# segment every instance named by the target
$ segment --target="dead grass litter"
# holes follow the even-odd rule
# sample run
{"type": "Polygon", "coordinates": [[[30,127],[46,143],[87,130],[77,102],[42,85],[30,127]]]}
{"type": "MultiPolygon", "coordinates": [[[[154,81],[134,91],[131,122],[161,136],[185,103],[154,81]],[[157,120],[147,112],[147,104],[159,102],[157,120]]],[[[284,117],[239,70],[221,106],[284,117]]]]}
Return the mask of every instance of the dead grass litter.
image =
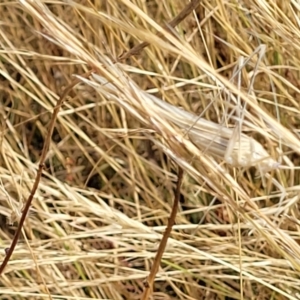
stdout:
{"type": "Polygon", "coordinates": [[[174,29],[164,30],[163,26],[190,2],[169,0],[157,1],[122,0],[114,1],[57,1],[3,0],[0,5],[0,98],[0,136],[1,262],[12,240],[24,203],[31,191],[52,112],[63,90],[76,78],[81,82],[70,93],[59,111],[44,170],[20,239],[0,281],[0,299],[141,299],[143,283],[149,272],[170,213],[176,185],[177,165],[184,170],[179,212],[156,278],[153,299],[300,299],[299,282],[300,261],[299,234],[299,87],[299,6],[296,1],[201,1],[200,6],[174,29]],[[116,59],[142,41],[150,43],[141,53],[116,63],[116,59]],[[95,71],[88,79],[81,76],[91,68],[95,71]]]}

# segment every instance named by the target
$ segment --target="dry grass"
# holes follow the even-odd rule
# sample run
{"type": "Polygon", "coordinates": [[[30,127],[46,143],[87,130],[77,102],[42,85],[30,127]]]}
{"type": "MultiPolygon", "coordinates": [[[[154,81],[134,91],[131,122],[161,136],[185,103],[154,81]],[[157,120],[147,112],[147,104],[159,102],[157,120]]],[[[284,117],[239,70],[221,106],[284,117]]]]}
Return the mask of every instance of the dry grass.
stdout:
{"type": "MultiPolygon", "coordinates": [[[[158,245],[166,226],[174,197],[178,165],[185,171],[181,193],[181,206],[156,279],[153,299],[300,299],[299,195],[300,179],[298,170],[300,149],[299,130],[299,85],[300,54],[299,4],[287,1],[201,1],[201,6],[170,33],[161,28],[187,5],[189,1],[125,1],[19,1],[3,0],[0,5],[0,91],[0,136],[1,262],[12,240],[24,203],[30,193],[38,168],[38,164],[53,109],[61,93],[77,77],[83,82],[74,88],[60,110],[43,174],[21,237],[0,281],[0,299],[141,299],[144,280],[149,273],[158,245]],[[275,169],[263,173],[259,163],[242,164],[238,157],[233,167],[230,160],[231,153],[243,151],[242,140],[246,136],[263,146],[275,169]],[[182,115],[176,106],[222,126],[226,132],[226,141],[220,139],[219,131],[209,131],[211,143],[206,132],[197,146],[193,133],[200,125],[189,120],[182,126],[182,115]],[[143,40],[151,44],[138,55],[114,64],[114,59],[143,40]],[[92,67],[97,74],[86,79],[80,76],[92,67]],[[153,96],[172,105],[166,108],[155,103],[153,96]],[[158,36],[157,31],[163,31],[164,39],[158,36]]],[[[245,161],[253,154],[248,150],[245,161]]]]}

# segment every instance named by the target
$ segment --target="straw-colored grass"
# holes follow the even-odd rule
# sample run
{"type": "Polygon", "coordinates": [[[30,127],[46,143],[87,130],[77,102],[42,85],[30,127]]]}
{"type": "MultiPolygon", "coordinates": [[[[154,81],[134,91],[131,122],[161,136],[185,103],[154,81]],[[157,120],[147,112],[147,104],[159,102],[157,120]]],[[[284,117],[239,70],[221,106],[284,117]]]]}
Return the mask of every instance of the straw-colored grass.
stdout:
{"type": "Polygon", "coordinates": [[[178,168],[184,169],[179,211],[156,277],[152,299],[300,299],[299,194],[300,190],[299,163],[300,146],[299,131],[300,7],[297,1],[207,1],[200,1],[200,6],[173,29],[167,31],[162,28],[188,5],[189,1],[156,0],[58,1],[3,0],[0,4],[0,148],[1,262],[11,243],[26,200],[30,194],[38,170],[40,157],[54,107],[65,88],[76,78],[81,81],[68,95],[59,112],[42,176],[18,243],[0,279],[0,299],[142,299],[144,285],[168,220],[174,198],[178,168]],[[125,52],[144,41],[150,43],[138,55],[117,61],[125,52]],[[86,78],[82,75],[92,69],[94,74],[86,78]]]}

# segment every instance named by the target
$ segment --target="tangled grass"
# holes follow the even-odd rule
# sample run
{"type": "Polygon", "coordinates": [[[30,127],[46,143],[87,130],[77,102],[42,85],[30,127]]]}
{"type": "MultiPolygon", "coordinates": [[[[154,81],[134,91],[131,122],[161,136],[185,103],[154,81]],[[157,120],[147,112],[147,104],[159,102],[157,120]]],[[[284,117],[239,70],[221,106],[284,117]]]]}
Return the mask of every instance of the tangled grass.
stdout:
{"type": "Polygon", "coordinates": [[[299,73],[299,4],[295,1],[201,1],[199,6],[173,29],[165,24],[187,6],[190,1],[141,1],[137,0],[97,1],[57,1],[3,0],[0,5],[0,81],[0,136],[1,262],[12,241],[26,200],[30,194],[37,172],[52,113],[60,96],[76,77],[80,82],[71,91],[59,111],[41,179],[15,250],[0,279],[0,299],[142,299],[145,279],[149,273],[169,217],[175,192],[178,166],[184,170],[179,211],[156,277],[151,299],[300,299],[299,172],[299,73]],[[260,146],[274,167],[263,171],[260,163],[251,159],[255,152],[254,142],[242,143],[249,138],[260,146]],[[136,52],[129,50],[143,42],[150,44],[136,52]],[[185,117],[199,115],[193,122],[185,117]],[[91,70],[93,74],[87,78],[82,75],[91,70]],[[207,120],[211,126],[209,130],[203,125],[207,120]]]}

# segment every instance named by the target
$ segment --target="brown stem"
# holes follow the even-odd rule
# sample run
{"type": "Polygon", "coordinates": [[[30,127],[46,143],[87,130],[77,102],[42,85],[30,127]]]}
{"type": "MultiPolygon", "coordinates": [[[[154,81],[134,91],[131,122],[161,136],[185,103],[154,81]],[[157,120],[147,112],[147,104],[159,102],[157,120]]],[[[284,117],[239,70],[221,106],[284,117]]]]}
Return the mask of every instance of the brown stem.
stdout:
{"type": "Polygon", "coordinates": [[[166,230],[163,236],[156,254],[150,273],[148,277],[144,283],[145,289],[143,294],[141,300],[148,300],[150,294],[153,289],[153,285],[155,277],[157,273],[161,260],[163,254],[170,234],[173,226],[174,225],[180,198],[180,192],[183,176],[183,169],[179,168],[176,188],[173,206],[172,205],[172,210],[169,218],[166,230]]]}
{"type": "MultiPolygon", "coordinates": [[[[173,28],[175,27],[181,22],[194,10],[200,5],[200,0],[192,0],[180,13],[165,26],[163,28],[168,31],[170,32],[170,27],[173,28]]],[[[132,48],[128,51],[119,56],[118,61],[124,60],[127,59],[132,56],[137,55],[146,47],[149,45],[149,42],[143,42],[139,44],[132,48]]],[[[163,36],[163,33],[158,33],[158,36],[161,37],[163,36]]]]}
{"type": "MultiPolygon", "coordinates": [[[[75,79],[68,87],[66,87],[58,101],[53,111],[49,126],[49,128],[43,147],[40,159],[40,161],[36,177],[30,194],[23,209],[21,217],[16,231],[10,247],[5,251],[6,255],[0,267],[0,275],[2,274],[9,260],[13,253],[17,243],[23,226],[28,212],[39,184],[42,174],[44,166],[44,163],[49,147],[57,116],[61,106],[65,98],[75,85],[77,85],[80,81],[79,79],[75,79]]],[[[93,71],[90,71],[81,76],[88,77],[93,71]]]]}

